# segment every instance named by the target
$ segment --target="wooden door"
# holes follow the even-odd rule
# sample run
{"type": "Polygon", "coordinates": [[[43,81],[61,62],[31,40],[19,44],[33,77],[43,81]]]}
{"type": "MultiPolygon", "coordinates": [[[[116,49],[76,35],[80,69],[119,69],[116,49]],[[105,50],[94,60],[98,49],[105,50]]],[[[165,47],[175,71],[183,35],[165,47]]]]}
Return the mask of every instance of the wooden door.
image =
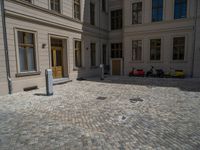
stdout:
{"type": "Polygon", "coordinates": [[[62,53],[62,48],[52,48],[51,52],[52,60],[52,64],[53,78],[62,78],[63,76],[63,68],[62,53]]]}
{"type": "Polygon", "coordinates": [[[112,75],[121,75],[121,60],[112,60],[112,75]]]}

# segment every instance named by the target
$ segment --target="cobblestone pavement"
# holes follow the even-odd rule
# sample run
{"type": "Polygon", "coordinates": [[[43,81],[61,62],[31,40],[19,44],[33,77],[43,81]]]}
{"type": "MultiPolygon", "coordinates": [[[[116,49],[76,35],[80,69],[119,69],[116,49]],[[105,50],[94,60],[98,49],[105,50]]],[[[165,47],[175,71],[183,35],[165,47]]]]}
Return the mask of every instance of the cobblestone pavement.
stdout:
{"type": "Polygon", "coordinates": [[[3,150],[11,149],[16,150],[30,150],[34,149],[51,150],[57,149],[86,150],[95,149],[113,150],[117,149],[121,150],[136,149],[179,149],[181,150],[200,149],[200,80],[188,79],[184,80],[168,79],[125,78],[108,77],[105,81],[101,82],[95,79],[84,81],[76,81],[62,85],[54,86],[55,95],[48,97],[44,95],[45,89],[40,89],[35,91],[18,93],[11,96],[0,97],[0,149],[3,150]]]}

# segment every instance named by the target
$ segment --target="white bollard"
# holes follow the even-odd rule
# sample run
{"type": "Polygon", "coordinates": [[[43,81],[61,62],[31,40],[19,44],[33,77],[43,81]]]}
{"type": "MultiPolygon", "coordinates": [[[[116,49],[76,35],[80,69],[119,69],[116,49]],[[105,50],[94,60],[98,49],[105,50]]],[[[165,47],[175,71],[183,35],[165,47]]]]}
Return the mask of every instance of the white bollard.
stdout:
{"type": "Polygon", "coordinates": [[[100,64],[101,74],[101,78],[99,79],[104,80],[104,65],[102,64],[100,64]]]}
{"type": "Polygon", "coordinates": [[[53,95],[53,82],[52,69],[46,69],[45,71],[46,85],[46,92],[47,96],[49,96],[53,95]]]}

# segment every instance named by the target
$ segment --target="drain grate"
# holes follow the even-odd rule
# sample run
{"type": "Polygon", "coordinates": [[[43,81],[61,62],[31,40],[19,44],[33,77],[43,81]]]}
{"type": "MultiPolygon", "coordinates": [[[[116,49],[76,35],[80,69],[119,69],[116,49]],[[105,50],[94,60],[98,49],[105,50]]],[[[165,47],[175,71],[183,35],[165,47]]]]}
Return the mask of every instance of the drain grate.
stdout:
{"type": "Polygon", "coordinates": [[[144,100],[140,98],[134,98],[129,100],[131,101],[129,102],[134,103],[139,102],[143,102],[144,100]]]}
{"type": "Polygon", "coordinates": [[[100,100],[104,100],[108,98],[106,97],[98,97],[95,99],[100,100]]]}

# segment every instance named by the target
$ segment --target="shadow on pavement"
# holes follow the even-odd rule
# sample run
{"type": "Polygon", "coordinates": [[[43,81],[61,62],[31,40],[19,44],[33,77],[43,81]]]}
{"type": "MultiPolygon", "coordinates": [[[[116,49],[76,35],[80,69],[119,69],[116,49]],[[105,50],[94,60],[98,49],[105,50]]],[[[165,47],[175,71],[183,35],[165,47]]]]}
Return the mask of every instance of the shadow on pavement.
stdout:
{"type": "Polygon", "coordinates": [[[154,78],[138,77],[134,77],[116,76],[106,76],[104,80],[100,80],[100,78],[88,78],[87,81],[98,82],[104,83],[119,84],[124,84],[137,85],[151,87],[172,87],[180,89],[182,91],[199,92],[200,92],[200,79],[196,78],[187,78],[183,79],[171,78],[154,78]]]}

